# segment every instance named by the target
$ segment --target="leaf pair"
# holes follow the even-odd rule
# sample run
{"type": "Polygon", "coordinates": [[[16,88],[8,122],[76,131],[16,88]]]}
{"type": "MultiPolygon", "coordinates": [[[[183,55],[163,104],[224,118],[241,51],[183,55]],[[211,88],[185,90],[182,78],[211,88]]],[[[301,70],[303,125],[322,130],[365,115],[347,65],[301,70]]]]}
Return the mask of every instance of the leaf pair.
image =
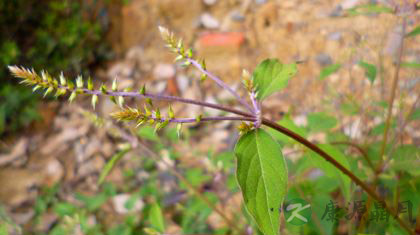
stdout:
{"type": "MultiPolygon", "coordinates": [[[[279,234],[280,223],[279,222],[281,208],[287,189],[287,181],[288,175],[285,161],[282,154],[280,145],[266,132],[261,129],[256,129],[252,130],[248,130],[238,141],[235,148],[235,153],[237,160],[237,169],[236,173],[238,182],[242,191],[245,205],[249,213],[253,218],[262,232],[266,235],[272,235],[279,234]]],[[[252,78],[252,85],[249,85],[256,94],[256,100],[261,101],[275,92],[280,90],[287,86],[289,79],[296,74],[297,70],[296,64],[282,64],[278,59],[267,59],[258,65],[254,71],[252,78]]]]}

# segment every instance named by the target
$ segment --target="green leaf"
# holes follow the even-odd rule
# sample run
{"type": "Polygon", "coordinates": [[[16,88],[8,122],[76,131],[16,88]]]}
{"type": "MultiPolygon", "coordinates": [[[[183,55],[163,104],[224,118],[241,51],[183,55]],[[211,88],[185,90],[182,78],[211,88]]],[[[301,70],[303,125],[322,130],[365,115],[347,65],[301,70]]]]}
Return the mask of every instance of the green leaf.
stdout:
{"type": "Polygon", "coordinates": [[[420,108],[416,108],[418,109],[415,109],[413,113],[410,115],[409,120],[419,120],[420,118],[420,108]]]}
{"type": "Polygon", "coordinates": [[[147,140],[155,141],[159,141],[158,135],[155,132],[153,127],[148,126],[144,126],[140,128],[139,127],[138,133],[137,131],[138,136],[147,140]]]}
{"type": "Polygon", "coordinates": [[[415,28],[410,32],[406,34],[406,37],[410,37],[417,36],[419,33],[420,35],[420,26],[416,26],[416,28],[415,28]]]}
{"type": "Polygon", "coordinates": [[[402,62],[401,65],[401,67],[405,68],[420,69],[420,63],[418,62],[402,62]]]}
{"type": "Polygon", "coordinates": [[[330,116],[325,113],[321,112],[317,112],[319,113],[310,113],[307,118],[308,120],[308,125],[311,131],[316,132],[322,131],[326,131],[330,129],[335,127],[337,125],[337,121],[335,117],[330,116]]]}
{"type": "Polygon", "coordinates": [[[394,9],[377,4],[365,4],[363,5],[357,6],[348,10],[349,15],[353,16],[370,14],[379,13],[392,13],[394,9]]]}
{"type": "Polygon", "coordinates": [[[116,164],[117,162],[131,149],[127,147],[112,156],[111,160],[108,161],[105,166],[102,170],[101,172],[98,180],[98,184],[102,184],[104,181],[106,177],[111,171],[116,164]]]}
{"type": "Polygon", "coordinates": [[[76,197],[76,199],[84,203],[85,208],[89,211],[94,211],[98,209],[108,200],[108,196],[102,193],[94,196],[86,196],[82,194],[77,193],[75,197],[76,197]]]}
{"type": "Polygon", "coordinates": [[[282,64],[279,60],[275,59],[266,59],[258,65],[254,71],[252,78],[253,82],[256,87],[257,97],[258,100],[262,100],[267,97],[273,93],[282,89],[287,86],[289,79],[296,74],[297,70],[296,64],[282,64]]]}
{"type": "Polygon", "coordinates": [[[61,217],[63,217],[67,215],[69,216],[73,214],[77,211],[77,207],[74,205],[70,203],[64,202],[59,202],[61,203],[57,203],[54,208],[55,213],[56,213],[61,217]]]}
{"type": "MultiPolygon", "coordinates": [[[[310,152],[311,159],[316,167],[320,168],[324,172],[326,176],[339,179],[346,199],[350,199],[350,187],[351,181],[349,177],[338,170],[335,166],[328,162],[324,159],[314,152],[310,152]]],[[[350,169],[350,165],[346,156],[336,148],[330,145],[326,144],[322,144],[317,146],[319,147],[331,156],[338,162],[342,165],[347,169],[350,169]]]]}
{"type": "Polygon", "coordinates": [[[372,64],[362,61],[360,61],[359,64],[361,67],[365,69],[365,74],[367,78],[368,78],[372,85],[375,80],[377,72],[376,66],[372,64]]]}
{"type": "Polygon", "coordinates": [[[238,141],[235,148],[235,153],[237,160],[237,169],[236,173],[238,182],[242,191],[245,205],[250,215],[253,217],[259,228],[265,235],[279,234],[279,223],[280,209],[286,193],[288,176],[287,171],[286,164],[279,145],[268,133],[261,129],[257,129],[249,132],[243,135],[238,141]]]}
{"type": "Polygon", "coordinates": [[[405,171],[415,176],[419,176],[420,174],[420,149],[414,145],[403,145],[398,147],[395,151],[393,155],[393,161],[390,167],[395,170],[401,171],[405,171]]]}
{"type": "Polygon", "coordinates": [[[319,79],[322,80],[334,73],[338,71],[340,69],[341,65],[342,64],[333,64],[328,66],[327,66],[322,69],[319,76],[319,79]]]}
{"type": "Polygon", "coordinates": [[[160,232],[163,233],[165,230],[164,220],[160,206],[156,203],[155,203],[151,206],[149,214],[149,220],[152,226],[160,232]]]}

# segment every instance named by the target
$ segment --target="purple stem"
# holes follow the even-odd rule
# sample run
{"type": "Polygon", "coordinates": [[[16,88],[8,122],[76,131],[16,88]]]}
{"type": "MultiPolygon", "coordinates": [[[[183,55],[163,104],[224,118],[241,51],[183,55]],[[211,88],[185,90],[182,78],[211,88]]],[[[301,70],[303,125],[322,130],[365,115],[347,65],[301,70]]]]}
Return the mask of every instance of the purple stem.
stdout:
{"type": "MultiPolygon", "coordinates": [[[[80,90],[87,94],[96,95],[120,96],[127,97],[133,97],[142,99],[147,98],[157,100],[161,100],[178,102],[196,105],[210,108],[224,111],[236,114],[247,117],[253,117],[253,114],[237,110],[229,107],[225,107],[221,105],[200,101],[193,100],[174,96],[162,95],[147,93],[143,95],[137,92],[121,92],[107,91],[104,93],[98,90],[89,90],[85,88],[79,88],[78,90],[80,90]]],[[[59,85],[58,88],[64,88],[72,92],[77,89],[71,91],[67,86],[63,86],[59,85]]]]}
{"type": "Polygon", "coordinates": [[[254,114],[256,118],[255,122],[254,123],[255,127],[258,128],[260,127],[262,122],[261,109],[260,102],[257,101],[255,92],[253,90],[250,94],[250,96],[253,106],[254,110],[254,114]]]}
{"type": "Polygon", "coordinates": [[[203,73],[209,77],[214,81],[215,81],[217,85],[218,85],[229,92],[245,107],[251,112],[253,113],[254,111],[252,107],[242,98],[231,88],[219,78],[203,68],[200,63],[199,63],[195,60],[191,58],[187,58],[185,59],[189,62],[199,70],[203,73]]]}
{"type": "MultiPolygon", "coordinates": [[[[199,121],[255,121],[255,118],[251,117],[228,117],[230,116],[224,117],[218,116],[216,117],[204,117],[199,121]]],[[[173,118],[168,120],[170,121],[168,122],[179,123],[193,123],[197,122],[196,118],[173,118]]],[[[168,118],[159,118],[161,119],[153,118],[156,120],[164,121],[168,118]]]]}

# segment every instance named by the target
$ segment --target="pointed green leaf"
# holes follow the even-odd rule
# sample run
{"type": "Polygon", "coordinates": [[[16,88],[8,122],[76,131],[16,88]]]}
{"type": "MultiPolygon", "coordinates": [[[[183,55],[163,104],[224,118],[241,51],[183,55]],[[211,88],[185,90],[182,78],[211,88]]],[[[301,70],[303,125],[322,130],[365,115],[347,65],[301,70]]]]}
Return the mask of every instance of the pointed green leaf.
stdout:
{"type": "Polygon", "coordinates": [[[164,218],[160,207],[157,203],[153,203],[150,209],[149,216],[149,221],[153,227],[161,233],[162,233],[165,231],[164,218]]]}
{"type": "Polygon", "coordinates": [[[94,110],[98,101],[98,96],[97,95],[93,95],[92,98],[91,102],[93,107],[94,110]]]}
{"type": "Polygon", "coordinates": [[[174,112],[171,105],[169,105],[169,109],[168,114],[170,119],[173,119],[175,117],[174,112]]]}
{"type": "Polygon", "coordinates": [[[83,88],[84,82],[82,76],[78,76],[76,80],[76,84],[77,88],[83,88]]]}
{"type": "Polygon", "coordinates": [[[272,235],[279,234],[279,223],[280,211],[287,189],[287,180],[288,178],[286,164],[280,149],[279,145],[268,133],[261,129],[257,129],[244,134],[238,141],[235,148],[235,153],[237,160],[237,169],[236,173],[238,182],[240,186],[246,207],[248,211],[254,219],[261,231],[266,235],[272,235]]]}
{"type": "Polygon", "coordinates": [[[115,91],[113,92],[117,91],[118,87],[117,82],[117,78],[114,78],[112,85],[112,91],[115,91]]]}
{"type": "Polygon", "coordinates": [[[144,84],[141,89],[140,88],[139,92],[141,95],[145,95],[146,91],[146,88],[144,84]]]}
{"type": "Polygon", "coordinates": [[[46,96],[54,90],[54,88],[53,87],[49,87],[46,91],[44,95],[44,98],[46,96]]]}
{"type": "Polygon", "coordinates": [[[377,72],[376,66],[372,64],[362,61],[360,61],[359,64],[361,67],[365,69],[365,75],[369,80],[371,83],[372,85],[375,80],[377,72]]]}
{"type": "Polygon", "coordinates": [[[106,176],[110,173],[113,168],[126,153],[130,151],[130,147],[126,146],[128,147],[124,148],[120,151],[114,155],[112,157],[106,164],[104,168],[103,168],[101,172],[98,180],[98,184],[102,184],[105,180],[106,176]]]}
{"type": "Polygon", "coordinates": [[[416,26],[416,28],[415,28],[410,32],[405,36],[407,37],[412,37],[417,35],[420,34],[420,26],[416,26]]]}
{"type": "Polygon", "coordinates": [[[61,72],[59,79],[60,77],[60,83],[62,86],[66,86],[67,85],[67,81],[65,77],[64,76],[63,72],[61,72]]]}
{"type": "Polygon", "coordinates": [[[319,79],[322,80],[334,73],[338,71],[340,69],[341,65],[342,64],[333,64],[328,66],[327,66],[322,69],[319,76],[319,79]]]}
{"type": "Polygon", "coordinates": [[[202,114],[199,115],[195,118],[197,123],[201,122],[202,118],[202,114]]]}
{"type": "Polygon", "coordinates": [[[178,123],[176,127],[177,135],[179,139],[181,135],[182,126],[182,123],[178,123]]]}
{"type": "Polygon", "coordinates": [[[119,96],[118,99],[118,106],[119,104],[120,108],[123,108],[124,103],[125,101],[124,102],[124,97],[123,96],[119,96]]]}
{"type": "Polygon", "coordinates": [[[117,100],[116,100],[115,96],[111,96],[109,97],[111,101],[115,104],[117,104],[117,100]]]}
{"type": "Polygon", "coordinates": [[[357,6],[352,8],[347,11],[351,16],[364,15],[373,14],[386,13],[390,13],[394,12],[393,9],[383,5],[377,4],[372,4],[368,3],[370,4],[365,4],[357,6]]]}
{"type": "Polygon", "coordinates": [[[70,104],[76,97],[77,95],[75,91],[73,91],[70,96],[69,99],[70,104]]]}
{"type": "Polygon", "coordinates": [[[279,60],[275,59],[266,59],[258,65],[254,71],[252,78],[253,79],[253,83],[256,87],[257,95],[257,99],[262,100],[267,97],[273,93],[282,89],[287,86],[289,79],[296,74],[297,70],[296,64],[282,64],[279,60]]]}
{"type": "Polygon", "coordinates": [[[105,85],[103,83],[100,88],[100,90],[103,94],[107,94],[107,89],[105,85]]]}
{"type": "Polygon", "coordinates": [[[93,83],[91,77],[88,77],[88,90],[93,90],[93,83]]]}
{"type": "Polygon", "coordinates": [[[420,69],[420,63],[416,62],[402,62],[401,65],[401,67],[405,68],[420,69]]]}

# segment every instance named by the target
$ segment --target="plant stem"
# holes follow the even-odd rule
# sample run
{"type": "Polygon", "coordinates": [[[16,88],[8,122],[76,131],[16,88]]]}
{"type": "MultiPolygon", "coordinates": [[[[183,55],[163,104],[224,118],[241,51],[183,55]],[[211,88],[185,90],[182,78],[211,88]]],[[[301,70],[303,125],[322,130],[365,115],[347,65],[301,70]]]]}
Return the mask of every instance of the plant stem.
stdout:
{"type": "Polygon", "coordinates": [[[347,145],[353,147],[359,151],[372,170],[375,171],[375,167],[372,162],[368,156],[367,152],[360,146],[358,144],[347,141],[338,141],[334,142],[332,142],[330,143],[336,145],[339,144],[347,145]]]}
{"type": "Polygon", "coordinates": [[[392,111],[398,83],[401,64],[404,48],[404,37],[405,39],[407,21],[406,17],[403,17],[402,28],[400,45],[398,53],[397,62],[394,76],[391,89],[391,95],[389,99],[388,106],[387,116],[385,126],[381,148],[379,158],[379,163],[377,166],[376,171],[381,171],[383,160],[383,156],[385,153],[385,151],[388,139],[388,134],[390,127],[392,116],[392,111]]]}
{"type": "MultiPolygon", "coordinates": [[[[369,194],[369,196],[373,198],[377,201],[383,201],[381,197],[365,183],[361,180],[349,170],[342,165],[338,162],[331,156],[314,144],[292,131],[270,120],[263,118],[262,120],[262,124],[272,128],[292,138],[317,153],[327,161],[331,163],[335,167],[350,178],[353,182],[360,186],[365,192],[369,194]]],[[[388,211],[407,232],[414,235],[414,233],[408,225],[398,217],[398,213],[390,207],[385,203],[384,207],[388,211]]]]}
{"type": "Polygon", "coordinates": [[[219,78],[202,67],[200,63],[199,63],[195,60],[191,58],[186,58],[186,60],[192,64],[195,67],[214,81],[218,85],[222,88],[226,90],[230,93],[245,107],[251,112],[254,112],[253,108],[231,88],[219,78]]]}
{"type": "MultiPolygon", "coordinates": [[[[98,90],[89,90],[84,88],[79,89],[84,93],[94,95],[120,96],[125,97],[131,97],[143,99],[148,98],[155,100],[178,102],[196,105],[224,111],[231,113],[237,114],[246,117],[252,117],[254,116],[250,113],[245,112],[228,107],[217,104],[200,101],[193,100],[180,97],[154,94],[150,93],[146,93],[143,95],[139,93],[135,92],[123,92],[117,91],[115,92],[111,91],[107,91],[104,93],[98,90]]],[[[68,89],[67,87],[59,86],[59,88],[63,88],[68,89]]]]}
{"type": "MultiPolygon", "coordinates": [[[[255,118],[249,117],[234,117],[228,116],[224,117],[222,116],[218,116],[216,117],[203,117],[199,120],[202,121],[255,121],[255,118]]],[[[169,122],[176,123],[193,123],[197,122],[197,119],[195,118],[171,118],[173,119],[168,119],[169,122]]],[[[164,122],[167,118],[159,118],[161,119],[154,118],[156,120],[164,122]]]]}

